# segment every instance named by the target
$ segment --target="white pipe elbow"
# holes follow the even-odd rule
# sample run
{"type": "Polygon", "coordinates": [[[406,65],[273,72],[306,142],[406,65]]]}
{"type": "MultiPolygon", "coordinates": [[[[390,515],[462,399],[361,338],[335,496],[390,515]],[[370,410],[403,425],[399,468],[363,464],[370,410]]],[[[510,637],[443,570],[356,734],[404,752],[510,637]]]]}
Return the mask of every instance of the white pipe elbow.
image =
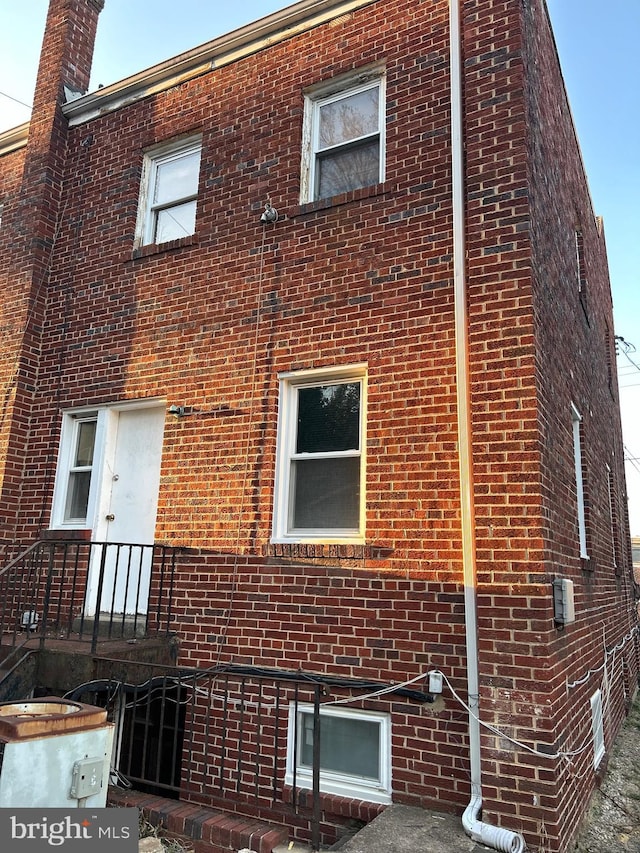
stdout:
{"type": "Polygon", "coordinates": [[[492,826],[478,819],[482,805],[482,799],[476,795],[470,802],[462,816],[462,823],[466,833],[474,840],[503,853],[526,853],[526,844],[523,836],[512,831],[492,826]]]}

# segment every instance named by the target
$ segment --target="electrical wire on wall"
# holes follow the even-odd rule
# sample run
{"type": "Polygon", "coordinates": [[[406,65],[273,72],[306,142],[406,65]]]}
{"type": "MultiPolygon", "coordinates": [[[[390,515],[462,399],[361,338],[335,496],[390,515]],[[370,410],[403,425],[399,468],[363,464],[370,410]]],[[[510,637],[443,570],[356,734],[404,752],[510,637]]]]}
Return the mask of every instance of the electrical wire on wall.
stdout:
{"type": "Polygon", "coordinates": [[[243,453],[244,463],[240,486],[241,492],[238,510],[234,554],[231,572],[231,584],[223,627],[217,638],[218,642],[217,665],[220,663],[230,624],[238,586],[240,546],[243,533],[247,486],[249,477],[250,453],[252,434],[254,424],[257,386],[257,369],[259,336],[261,324],[262,300],[264,281],[264,261],[267,226],[275,224],[278,218],[277,212],[268,199],[261,217],[262,232],[259,256],[258,283],[256,299],[256,319],[252,347],[250,353],[250,365],[251,375],[249,408],[243,453]]]}
{"type": "MultiPolygon", "coordinates": [[[[439,676],[457,704],[476,719],[482,728],[499,738],[507,741],[519,749],[546,760],[555,762],[561,761],[571,765],[592,746],[594,738],[592,730],[573,748],[548,752],[521,740],[499,726],[487,722],[480,717],[475,708],[460,695],[447,675],[439,669],[430,669],[402,682],[378,686],[352,680],[336,681],[336,688],[355,691],[366,690],[337,699],[326,699],[321,702],[321,707],[348,705],[381,698],[391,695],[407,695],[414,698],[422,694],[408,689],[421,683],[426,686],[432,676],[439,676]],[[373,690],[365,688],[376,686],[373,690]]],[[[258,668],[217,666],[192,673],[185,673],[170,678],[160,676],[161,683],[156,684],[157,679],[151,678],[137,685],[108,681],[92,681],[78,686],[62,697],[77,700],[88,691],[106,692],[110,703],[123,692],[128,698],[124,701],[129,709],[149,701],[149,697],[165,694],[167,684],[192,690],[195,694],[206,697],[211,701],[222,701],[223,694],[210,688],[198,687],[197,679],[241,671],[254,671],[259,678],[270,671],[258,668]]],[[[603,709],[608,708],[613,679],[605,664],[611,659],[613,674],[616,656],[635,636],[635,631],[607,652],[607,661],[603,666],[590,670],[579,679],[566,685],[570,689],[585,683],[592,676],[602,673],[603,709]]],[[[305,678],[311,684],[333,684],[332,679],[301,671],[290,674],[298,681],[305,678]]],[[[188,697],[177,699],[166,697],[168,701],[182,705],[188,704],[188,697]]],[[[571,736],[568,732],[560,741],[568,742],[571,736]]],[[[275,709],[276,705],[262,704],[263,708],[275,709]]],[[[245,697],[237,700],[246,706],[248,701],[245,697]]],[[[573,778],[581,779],[583,775],[572,774],[573,778]]]]}
{"type": "Polygon", "coordinates": [[[633,640],[639,632],[640,628],[636,626],[617,644],[610,649],[604,648],[604,659],[602,664],[598,667],[593,669],[589,669],[585,674],[575,681],[567,683],[567,689],[572,689],[585,683],[593,676],[603,672],[606,668],[609,657],[615,657],[616,653],[623,650],[629,642],[633,640]]]}

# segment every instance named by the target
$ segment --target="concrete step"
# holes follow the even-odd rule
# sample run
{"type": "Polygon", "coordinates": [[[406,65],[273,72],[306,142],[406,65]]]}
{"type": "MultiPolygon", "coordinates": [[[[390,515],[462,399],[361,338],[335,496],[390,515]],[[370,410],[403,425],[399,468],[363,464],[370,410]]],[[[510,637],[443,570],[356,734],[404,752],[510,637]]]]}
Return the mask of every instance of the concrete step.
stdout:
{"type": "MultiPolygon", "coordinates": [[[[145,635],[147,615],[143,614],[131,615],[100,613],[98,617],[98,636],[101,640],[109,636],[116,638],[139,638],[145,635]]],[[[92,616],[74,619],[72,626],[72,631],[78,634],[82,628],[83,637],[92,637],[96,619],[92,616]]]]}
{"type": "Polygon", "coordinates": [[[485,846],[474,841],[466,835],[459,816],[400,805],[391,805],[362,829],[342,848],[341,853],[426,853],[479,853],[489,850],[485,846]]]}

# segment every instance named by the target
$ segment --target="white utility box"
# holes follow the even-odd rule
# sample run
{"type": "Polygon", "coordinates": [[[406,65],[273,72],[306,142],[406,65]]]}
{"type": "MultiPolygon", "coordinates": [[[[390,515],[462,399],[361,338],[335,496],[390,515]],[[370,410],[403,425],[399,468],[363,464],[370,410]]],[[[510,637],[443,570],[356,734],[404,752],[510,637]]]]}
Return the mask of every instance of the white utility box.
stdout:
{"type": "Polygon", "coordinates": [[[114,729],[113,724],[107,722],[107,713],[104,709],[55,697],[47,697],[17,702],[0,703],[0,808],[66,808],[83,807],[100,808],[106,805],[114,729]]]}
{"type": "Polygon", "coordinates": [[[557,625],[565,625],[575,622],[575,606],[574,585],[572,580],[557,577],[553,581],[554,611],[554,618],[557,625]]]}

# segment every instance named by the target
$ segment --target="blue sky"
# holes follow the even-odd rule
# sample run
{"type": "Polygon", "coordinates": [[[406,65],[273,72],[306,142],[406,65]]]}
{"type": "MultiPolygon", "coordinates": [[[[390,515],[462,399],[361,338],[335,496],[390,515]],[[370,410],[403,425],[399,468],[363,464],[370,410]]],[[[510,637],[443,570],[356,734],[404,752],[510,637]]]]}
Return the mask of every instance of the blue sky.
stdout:
{"type": "MultiPolygon", "coordinates": [[[[640,322],[640,77],[636,61],[640,28],[640,0],[547,0],[558,46],[563,71],[584,158],[596,214],[604,218],[614,302],[616,332],[632,347],[619,356],[619,373],[627,455],[636,460],[626,464],[633,534],[640,535],[640,322]]],[[[91,88],[109,84],[289,5],[279,0],[239,0],[235,3],[211,0],[107,0],[99,22],[91,88]]],[[[0,1],[0,92],[31,104],[48,0],[0,1]]],[[[29,109],[0,95],[0,132],[28,120],[29,109]]]]}

